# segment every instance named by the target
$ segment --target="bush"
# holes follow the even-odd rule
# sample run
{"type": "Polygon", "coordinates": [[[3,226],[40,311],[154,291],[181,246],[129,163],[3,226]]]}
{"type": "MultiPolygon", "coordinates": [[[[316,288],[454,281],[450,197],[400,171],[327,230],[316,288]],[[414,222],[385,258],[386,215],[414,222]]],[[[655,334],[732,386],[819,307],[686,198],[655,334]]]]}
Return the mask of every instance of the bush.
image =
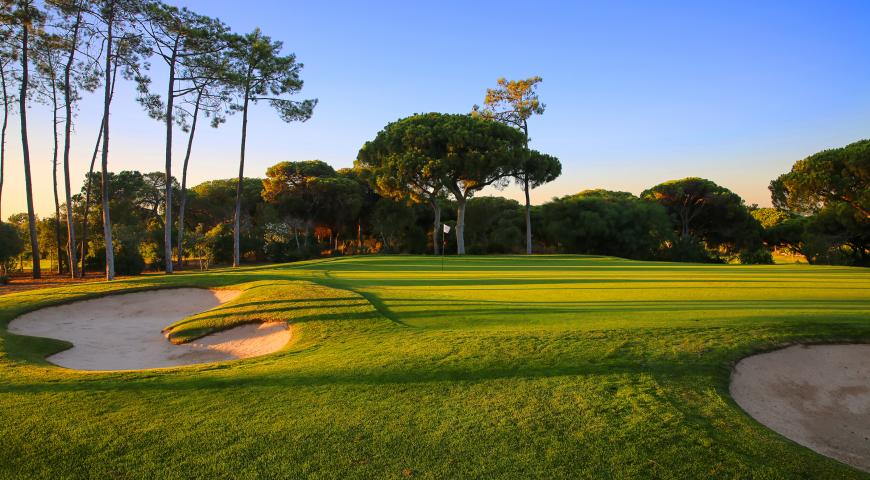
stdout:
{"type": "Polygon", "coordinates": [[[17,256],[21,254],[24,248],[24,243],[17,228],[11,224],[0,222],[0,275],[5,277],[8,270],[14,269],[15,264],[15,260],[17,256]]]}
{"type": "Polygon", "coordinates": [[[651,259],[657,257],[662,247],[672,236],[670,222],[665,209],[656,203],[644,201],[627,192],[615,192],[603,190],[591,190],[557,199],[543,205],[540,209],[543,226],[543,237],[560,251],[566,253],[598,254],[637,259],[651,259]]]}
{"type": "Polygon", "coordinates": [[[768,265],[774,263],[772,253],[765,248],[758,248],[756,249],[746,250],[739,252],[739,260],[741,264],[761,264],[768,265]]]}
{"type": "Polygon", "coordinates": [[[716,256],[712,255],[701,241],[689,235],[685,237],[681,237],[672,242],[663,249],[660,253],[660,258],[664,260],[680,262],[709,263],[723,263],[723,260],[716,256]]]}
{"type": "Polygon", "coordinates": [[[130,245],[122,244],[115,252],[115,271],[117,275],[140,275],[145,268],[145,261],[137,245],[130,245]]]}

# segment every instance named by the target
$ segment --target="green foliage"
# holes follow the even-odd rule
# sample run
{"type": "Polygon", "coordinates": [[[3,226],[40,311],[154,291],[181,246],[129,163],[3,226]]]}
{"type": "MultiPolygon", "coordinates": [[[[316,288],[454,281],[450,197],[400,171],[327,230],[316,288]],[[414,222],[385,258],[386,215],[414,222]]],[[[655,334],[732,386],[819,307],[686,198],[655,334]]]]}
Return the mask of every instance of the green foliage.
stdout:
{"type": "Polygon", "coordinates": [[[754,250],[760,247],[762,231],[761,225],[751,214],[741,198],[726,188],[705,179],[694,177],[664,182],[641,193],[641,198],[661,204],[667,209],[676,233],[682,238],[691,236],[702,242],[714,257],[719,254],[732,255],[745,250],[754,250]]]}
{"type": "Polygon", "coordinates": [[[770,189],[775,207],[800,213],[814,213],[831,204],[841,202],[845,203],[855,210],[855,214],[866,220],[870,219],[870,140],[862,140],[840,148],[826,150],[817,153],[795,163],[791,171],[771,182],[770,189]]]}
{"type": "Polygon", "coordinates": [[[824,207],[817,213],[804,221],[803,241],[804,245],[802,251],[810,263],[819,264],[870,266],[870,222],[865,219],[850,205],[844,202],[835,202],[824,207]]]}
{"type": "Polygon", "coordinates": [[[13,269],[17,259],[24,249],[24,241],[21,236],[21,233],[17,227],[8,223],[0,222],[0,276],[6,277],[8,271],[13,269]]]}
{"type": "Polygon", "coordinates": [[[409,253],[412,249],[411,244],[413,243],[414,231],[420,231],[416,227],[417,214],[413,208],[402,202],[384,196],[375,202],[371,215],[371,224],[382,244],[384,253],[409,253]]]}
{"type": "Polygon", "coordinates": [[[468,252],[472,254],[493,254],[516,253],[520,252],[523,240],[523,209],[517,201],[499,197],[481,197],[469,199],[466,211],[466,240],[468,244],[468,252]]]}
{"type": "Polygon", "coordinates": [[[762,264],[766,265],[774,263],[773,257],[769,249],[763,248],[757,248],[752,250],[744,250],[739,253],[738,258],[741,264],[749,265],[754,264],[762,264]]]}
{"type": "Polygon", "coordinates": [[[791,170],[771,182],[770,188],[774,205],[792,215],[793,219],[781,223],[774,231],[777,240],[804,254],[811,263],[857,265],[870,266],[870,140],[862,140],[840,148],[822,151],[795,163],[791,170]],[[808,215],[799,219],[798,214],[808,215]]]}
{"type": "Polygon", "coordinates": [[[282,55],[283,43],[279,41],[273,41],[270,37],[265,35],[257,28],[253,32],[243,35],[232,35],[228,37],[229,49],[227,53],[226,82],[237,90],[243,104],[234,106],[236,110],[243,110],[249,101],[253,103],[266,100],[278,113],[281,119],[286,122],[297,121],[305,121],[310,118],[317,103],[316,99],[298,101],[290,100],[287,96],[299,93],[304,85],[300,75],[303,65],[297,62],[294,54],[282,55]]]}
{"type": "Polygon", "coordinates": [[[340,175],[326,163],[321,161],[306,161],[302,162],[282,162],[267,169],[263,193],[263,198],[275,207],[280,218],[301,220],[305,227],[306,239],[316,224],[327,226],[336,234],[341,233],[347,234],[357,223],[360,211],[364,201],[364,185],[355,178],[345,175],[340,175]]]}
{"type": "Polygon", "coordinates": [[[546,240],[564,253],[588,253],[612,255],[626,258],[645,259],[655,258],[665,242],[671,239],[670,224],[665,209],[657,204],[644,201],[626,192],[614,192],[603,190],[590,190],[557,199],[543,205],[541,209],[546,240]]]}
{"type": "Polygon", "coordinates": [[[774,208],[759,208],[751,211],[752,216],[763,226],[762,240],[769,247],[781,248],[790,253],[802,253],[804,240],[804,234],[808,218],[794,213],[774,208]]]}

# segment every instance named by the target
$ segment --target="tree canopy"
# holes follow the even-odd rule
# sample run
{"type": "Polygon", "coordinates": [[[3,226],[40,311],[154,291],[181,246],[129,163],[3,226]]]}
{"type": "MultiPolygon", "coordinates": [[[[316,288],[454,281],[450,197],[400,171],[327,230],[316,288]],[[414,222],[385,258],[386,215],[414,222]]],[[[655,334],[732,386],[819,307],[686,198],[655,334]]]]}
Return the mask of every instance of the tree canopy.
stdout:
{"type": "Polygon", "coordinates": [[[790,172],[784,174],[771,182],[770,188],[774,205],[781,209],[790,210],[800,213],[815,213],[834,202],[843,202],[866,219],[870,219],[870,140],[862,140],[843,147],[821,151],[795,163],[790,172]]]}

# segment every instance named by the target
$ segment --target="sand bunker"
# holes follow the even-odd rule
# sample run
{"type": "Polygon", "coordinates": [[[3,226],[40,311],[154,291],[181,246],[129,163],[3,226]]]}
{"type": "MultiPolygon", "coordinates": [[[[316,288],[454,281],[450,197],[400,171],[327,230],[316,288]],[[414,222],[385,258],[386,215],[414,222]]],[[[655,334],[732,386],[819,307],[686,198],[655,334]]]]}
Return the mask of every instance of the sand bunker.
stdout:
{"type": "Polygon", "coordinates": [[[288,343],[291,334],[285,323],[270,323],[248,324],[212,334],[187,344],[174,345],[161,333],[162,329],[184,318],[218,306],[237,297],[241,291],[184,288],[159,290],[115,295],[46,308],[20,316],[9,324],[8,328],[11,333],[65,340],[73,344],[72,348],[48,357],[48,361],[67,368],[83,370],[134,370],[178,366],[254,357],[277,351],[288,343]]]}
{"type": "Polygon", "coordinates": [[[744,410],[760,422],[782,435],[816,451],[866,471],[870,471],[870,345],[796,345],[772,352],[748,357],[740,361],[734,369],[730,387],[731,395],[744,410]]]}

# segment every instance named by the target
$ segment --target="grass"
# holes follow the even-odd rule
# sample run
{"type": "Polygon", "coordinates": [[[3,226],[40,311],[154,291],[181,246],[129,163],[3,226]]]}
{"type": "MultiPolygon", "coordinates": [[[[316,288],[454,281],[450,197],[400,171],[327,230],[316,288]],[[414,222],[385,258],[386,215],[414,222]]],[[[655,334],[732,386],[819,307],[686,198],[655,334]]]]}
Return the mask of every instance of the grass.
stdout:
{"type": "Polygon", "coordinates": [[[861,269],[796,265],[754,266],[648,263],[601,257],[550,256],[448,258],[443,272],[440,258],[403,257],[360,257],[84,284],[0,296],[0,477],[55,478],[408,478],[864,478],[868,475],[810,451],[770,431],[744,414],[728,395],[729,368],[744,355],[794,342],[870,341],[870,272],[861,269]],[[18,314],[43,306],[122,291],[182,286],[244,289],[241,297],[219,308],[178,322],[172,329],[173,341],[185,342],[219,328],[256,320],[286,320],[294,325],[294,341],[280,353],[246,361],[139,372],[77,372],[51,366],[41,358],[66,346],[62,342],[9,335],[4,326],[18,314]]]}

